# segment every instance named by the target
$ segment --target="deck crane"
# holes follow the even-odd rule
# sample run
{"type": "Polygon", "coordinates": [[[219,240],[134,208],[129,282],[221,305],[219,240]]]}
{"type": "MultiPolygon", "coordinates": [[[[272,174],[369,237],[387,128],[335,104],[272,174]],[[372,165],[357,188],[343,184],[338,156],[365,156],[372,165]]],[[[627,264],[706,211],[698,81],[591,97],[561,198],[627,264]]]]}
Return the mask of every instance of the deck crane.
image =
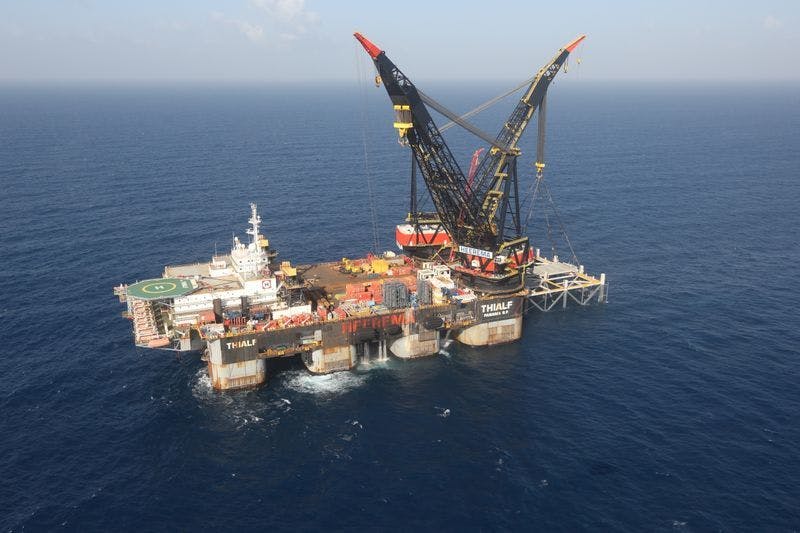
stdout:
{"type": "Polygon", "coordinates": [[[436,219],[449,235],[452,257],[457,260],[455,269],[466,282],[478,291],[489,293],[513,292],[522,288],[525,272],[534,259],[528,237],[523,235],[517,177],[518,142],[535,112],[539,112],[536,168],[539,175],[543,169],[545,96],[551,82],[569,55],[586,36],[581,35],[561,49],[536,75],[497,136],[492,138],[453,113],[418,89],[386,55],[384,51],[358,32],[355,37],[371,57],[395,110],[395,125],[402,143],[411,147],[414,161],[421,171],[436,210],[436,219]],[[490,148],[478,163],[473,179],[468,179],[462,171],[429,113],[426,104],[490,144],[490,148]]]}

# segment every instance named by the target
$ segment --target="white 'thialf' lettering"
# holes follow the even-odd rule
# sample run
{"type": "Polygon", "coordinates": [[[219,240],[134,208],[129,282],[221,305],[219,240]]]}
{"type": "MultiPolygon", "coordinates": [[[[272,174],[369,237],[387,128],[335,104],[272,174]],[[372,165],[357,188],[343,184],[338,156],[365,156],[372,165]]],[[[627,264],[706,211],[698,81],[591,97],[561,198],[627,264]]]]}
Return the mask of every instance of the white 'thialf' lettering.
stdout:
{"type": "Polygon", "coordinates": [[[489,304],[481,304],[481,314],[485,317],[490,317],[497,316],[506,315],[512,307],[514,302],[512,300],[510,301],[493,303],[489,304]]]}
{"type": "Polygon", "coordinates": [[[484,304],[480,306],[483,313],[487,312],[502,311],[510,309],[514,301],[508,301],[507,302],[503,302],[488,304],[484,304]]]}
{"type": "Polygon", "coordinates": [[[232,349],[255,346],[256,344],[256,339],[252,339],[248,340],[229,342],[226,343],[226,349],[232,349]]]}

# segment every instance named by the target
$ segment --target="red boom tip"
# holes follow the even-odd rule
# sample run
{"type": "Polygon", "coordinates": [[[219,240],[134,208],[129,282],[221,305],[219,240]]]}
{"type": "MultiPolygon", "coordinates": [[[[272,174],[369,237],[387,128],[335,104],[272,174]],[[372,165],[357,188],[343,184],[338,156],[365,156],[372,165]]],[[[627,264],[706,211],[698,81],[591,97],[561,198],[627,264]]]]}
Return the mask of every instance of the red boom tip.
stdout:
{"type": "Polygon", "coordinates": [[[354,36],[362,45],[371,57],[373,59],[377,58],[377,56],[383,51],[371,42],[368,39],[358,32],[354,32],[354,36]]]}
{"type": "Polygon", "coordinates": [[[584,35],[581,35],[577,38],[571,42],[565,47],[566,51],[571,53],[586,37],[585,33],[584,35]]]}

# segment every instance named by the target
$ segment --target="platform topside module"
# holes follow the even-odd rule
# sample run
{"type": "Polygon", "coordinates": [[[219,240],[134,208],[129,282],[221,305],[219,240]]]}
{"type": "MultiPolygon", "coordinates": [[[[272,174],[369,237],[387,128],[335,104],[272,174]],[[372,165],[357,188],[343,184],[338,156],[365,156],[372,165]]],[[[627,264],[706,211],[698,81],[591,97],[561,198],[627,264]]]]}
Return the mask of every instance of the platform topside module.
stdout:
{"type": "Polygon", "coordinates": [[[585,273],[583,266],[546,258],[530,246],[520,208],[517,179],[518,140],[536,111],[539,130],[535,180],[543,179],[544,97],[551,81],[583,36],[566,46],[536,75],[499,135],[493,140],[416,89],[378,47],[356,34],[373,60],[393,104],[401,144],[412,149],[411,207],[405,222],[397,226],[396,239],[401,255],[392,252],[329,263],[297,265],[281,261],[260,229],[261,219],[255,204],[251,204],[247,243],[234,237],[229,255],[214,255],[210,262],[165,267],[162,277],[116,287],[115,292],[127,306],[126,316],[132,320],[135,343],[141,347],[204,352],[213,387],[223,390],[254,386],[266,382],[266,359],[299,355],[307,368],[315,374],[347,370],[364,361],[389,357],[412,358],[439,353],[442,338],[474,346],[497,345],[521,338],[523,313],[536,307],[544,312],[571,300],[579,304],[606,300],[605,275],[595,278],[585,273]],[[427,104],[492,145],[481,160],[476,150],[468,177],[463,175],[426,108],[427,104]],[[436,212],[426,212],[417,205],[416,169],[422,173],[436,212]]]}

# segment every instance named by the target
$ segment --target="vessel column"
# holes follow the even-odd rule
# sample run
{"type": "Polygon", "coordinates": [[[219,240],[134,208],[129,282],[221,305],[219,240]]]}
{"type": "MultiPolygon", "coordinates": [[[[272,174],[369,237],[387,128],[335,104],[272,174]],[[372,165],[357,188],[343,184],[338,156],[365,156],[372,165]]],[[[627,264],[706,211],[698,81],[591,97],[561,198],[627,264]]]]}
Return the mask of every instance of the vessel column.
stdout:
{"type": "Polygon", "coordinates": [[[258,357],[258,353],[254,339],[249,339],[232,342],[227,340],[218,339],[208,342],[208,371],[213,387],[218,390],[231,390],[258,386],[264,384],[266,380],[266,364],[264,359],[258,357]],[[222,346],[223,341],[236,346],[222,346]]]}

